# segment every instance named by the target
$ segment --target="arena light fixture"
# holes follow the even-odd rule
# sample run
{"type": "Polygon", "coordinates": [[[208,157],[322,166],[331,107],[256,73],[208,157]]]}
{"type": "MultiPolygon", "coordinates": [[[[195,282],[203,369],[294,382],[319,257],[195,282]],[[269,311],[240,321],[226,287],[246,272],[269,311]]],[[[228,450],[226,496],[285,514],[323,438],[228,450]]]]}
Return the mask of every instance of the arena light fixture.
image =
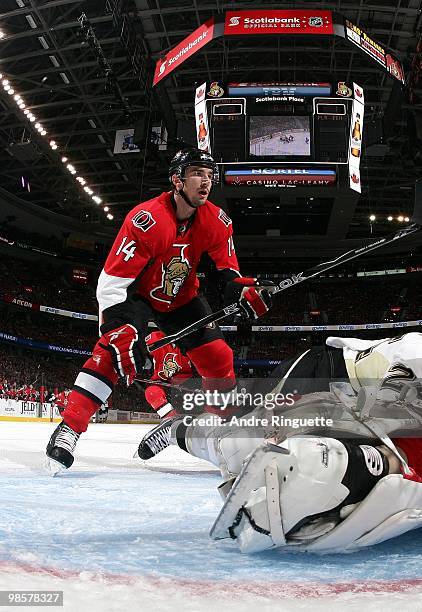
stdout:
{"type": "Polygon", "coordinates": [[[104,206],[103,210],[105,211],[103,212],[108,212],[110,210],[108,206],[104,206]]]}
{"type": "Polygon", "coordinates": [[[107,219],[111,220],[113,219],[113,215],[110,213],[107,214],[107,219]]]}
{"type": "Polygon", "coordinates": [[[369,217],[369,220],[372,222],[376,220],[376,216],[373,214],[372,213],[369,217]]]}
{"type": "MultiPolygon", "coordinates": [[[[47,131],[42,124],[29,109],[26,108],[26,105],[19,93],[15,93],[15,91],[7,78],[3,78],[4,74],[0,73],[0,82],[4,89],[13,99],[19,109],[22,110],[23,114],[31,123],[35,123],[34,128],[43,136],[47,136],[47,131]]],[[[99,195],[95,194],[93,190],[86,185],[86,181],[82,176],[77,176],[76,179],[83,188],[86,193],[91,196],[92,200],[97,204],[102,204],[103,200],[99,195]]],[[[77,172],[74,166],[68,162],[68,158],[64,155],[61,159],[62,163],[65,163],[68,170],[72,175],[76,175],[77,172]]],[[[58,145],[54,140],[50,140],[49,145],[52,150],[58,150],[58,145]]],[[[96,126],[95,122],[91,118],[90,123],[92,127],[96,126]]],[[[69,84],[69,79],[62,79],[69,84]]],[[[111,151],[109,152],[113,155],[111,151]]]]}
{"type": "Polygon", "coordinates": [[[387,220],[390,222],[393,221],[393,217],[391,216],[392,215],[388,216],[387,220]]]}
{"type": "Polygon", "coordinates": [[[406,223],[410,221],[410,219],[407,215],[406,217],[405,215],[404,220],[406,223]]]}
{"type": "Polygon", "coordinates": [[[6,35],[4,31],[2,30],[0,30],[0,39],[3,39],[6,35]]]}
{"type": "Polygon", "coordinates": [[[401,215],[400,214],[397,218],[397,219],[399,222],[403,222],[404,221],[404,217],[401,215]]]}

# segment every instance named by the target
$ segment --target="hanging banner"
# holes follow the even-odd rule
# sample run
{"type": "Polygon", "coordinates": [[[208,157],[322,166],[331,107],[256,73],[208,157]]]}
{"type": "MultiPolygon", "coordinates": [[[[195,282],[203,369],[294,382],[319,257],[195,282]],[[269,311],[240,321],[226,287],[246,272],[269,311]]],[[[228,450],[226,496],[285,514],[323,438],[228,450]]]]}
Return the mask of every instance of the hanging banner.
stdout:
{"type": "Polygon", "coordinates": [[[404,72],[401,63],[395,58],[391,54],[387,53],[383,46],[375,41],[358,26],[347,19],[345,19],[345,33],[346,39],[353,43],[383,67],[395,78],[404,84],[404,72]]]}
{"type": "Polygon", "coordinates": [[[198,149],[207,152],[210,150],[209,131],[208,121],[205,101],[206,83],[204,83],[196,88],[195,103],[195,112],[196,130],[198,149]]]}
{"type": "Polygon", "coordinates": [[[153,81],[153,87],[165,77],[169,75],[172,71],[212,40],[214,36],[214,19],[213,17],[199,27],[181,42],[165,55],[165,57],[157,61],[153,81]]]}
{"type": "Polygon", "coordinates": [[[329,35],[333,34],[333,28],[332,15],[331,11],[319,10],[255,10],[251,11],[227,11],[225,19],[224,35],[277,34],[306,34],[319,35],[324,34],[329,35]]]}
{"type": "Polygon", "coordinates": [[[134,132],[134,128],[129,128],[124,130],[117,130],[115,136],[114,154],[131,153],[140,153],[140,148],[133,142],[134,132]]]}
{"type": "Polygon", "coordinates": [[[362,88],[353,82],[353,88],[354,100],[353,100],[349,142],[349,187],[353,190],[361,194],[360,162],[362,147],[363,120],[364,114],[364,94],[362,88]]]}

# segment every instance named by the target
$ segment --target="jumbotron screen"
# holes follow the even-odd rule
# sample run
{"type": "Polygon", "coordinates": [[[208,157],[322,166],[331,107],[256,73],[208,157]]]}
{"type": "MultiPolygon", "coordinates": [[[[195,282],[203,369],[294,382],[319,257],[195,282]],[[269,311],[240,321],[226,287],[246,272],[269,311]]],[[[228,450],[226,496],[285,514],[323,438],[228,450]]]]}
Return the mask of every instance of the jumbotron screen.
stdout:
{"type": "Polygon", "coordinates": [[[250,116],[249,121],[249,153],[250,157],[310,156],[311,152],[310,116],[279,116],[250,116]]]}

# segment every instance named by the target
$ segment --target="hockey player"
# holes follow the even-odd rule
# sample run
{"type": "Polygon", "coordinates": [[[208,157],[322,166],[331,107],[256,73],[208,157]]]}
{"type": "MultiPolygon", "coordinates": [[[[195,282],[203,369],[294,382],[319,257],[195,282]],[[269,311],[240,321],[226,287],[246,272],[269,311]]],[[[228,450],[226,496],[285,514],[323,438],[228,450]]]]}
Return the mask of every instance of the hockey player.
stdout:
{"type": "Polygon", "coordinates": [[[341,386],[333,392],[311,393],[298,400],[292,408],[284,411],[284,424],[273,426],[270,419],[264,424],[266,413],[265,406],[253,411],[254,425],[243,427],[230,423],[204,424],[204,419],[198,418],[198,424],[188,426],[180,419],[172,424],[172,442],[198,458],[210,461],[220,469],[224,480],[219,488],[225,502],[210,534],[217,539],[228,537],[236,539],[242,552],[254,552],[270,548],[293,545],[304,550],[346,550],[373,544],[422,525],[422,439],[418,437],[395,437],[394,432],[404,432],[416,436],[420,434],[422,419],[406,412],[406,405],[399,405],[403,418],[395,419],[370,418],[364,405],[364,419],[360,417],[362,389],[350,406],[350,397],[345,404],[341,386]],[[315,426],[316,419],[328,414],[336,417],[329,430],[326,425],[315,426]],[[300,428],[290,424],[295,418],[301,422],[300,428]]]}
{"type": "MultiPolygon", "coordinates": [[[[378,386],[377,392],[380,399],[393,401],[399,397],[403,383],[422,380],[422,333],[412,332],[400,336],[371,341],[354,338],[329,337],[326,341],[326,345],[313,347],[292,358],[284,360],[274,369],[269,378],[258,381],[252,390],[255,395],[276,394],[291,395],[296,398],[310,393],[330,391],[330,384],[334,381],[349,382],[356,393],[363,387],[378,386]]],[[[139,447],[138,454],[144,460],[152,457],[147,448],[150,435],[156,431],[147,433],[139,447]]],[[[163,449],[153,446],[158,452],[163,449]]]]}
{"type": "MultiPolygon", "coordinates": [[[[246,315],[255,318],[267,313],[271,297],[266,289],[258,287],[257,279],[241,277],[233,243],[231,220],[224,211],[210,202],[207,197],[218,176],[217,166],[209,154],[197,149],[186,149],[177,153],[170,163],[169,174],[171,190],[138,205],[128,214],[111,249],[99,278],[97,292],[100,311],[100,338],[76,380],[63,416],[63,421],[54,432],[47,446],[48,463],[52,471],[70,467],[74,461],[73,453],[80,434],[86,430],[91,415],[108,399],[119,377],[130,386],[143,363],[146,351],[143,339],[146,335],[148,321],[152,320],[168,335],[208,314],[211,309],[204,298],[198,295],[199,282],[195,273],[202,254],[209,253],[226,285],[226,297],[228,304],[238,300],[246,315]]],[[[211,326],[191,334],[177,344],[186,352],[202,379],[205,389],[227,392],[235,387],[232,350],[225,342],[218,326],[211,326]]],[[[218,405],[207,409],[220,410],[218,405]]]]}

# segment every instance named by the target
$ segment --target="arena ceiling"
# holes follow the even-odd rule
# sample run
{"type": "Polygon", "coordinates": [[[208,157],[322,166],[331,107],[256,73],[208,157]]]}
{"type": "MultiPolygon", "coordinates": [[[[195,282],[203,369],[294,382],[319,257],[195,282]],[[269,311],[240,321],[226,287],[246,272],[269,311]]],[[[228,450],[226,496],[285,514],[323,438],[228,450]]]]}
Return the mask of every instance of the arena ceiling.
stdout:
{"type": "MultiPolygon", "coordinates": [[[[365,89],[365,122],[384,122],[384,136],[365,151],[361,165],[363,192],[345,234],[351,237],[369,236],[368,214],[375,213],[379,218],[412,211],[415,180],[421,177],[422,85],[413,80],[413,99],[409,100],[409,80],[422,60],[415,52],[421,35],[422,17],[420,0],[339,0],[335,2],[300,2],[165,0],[0,0],[0,28],[4,35],[0,42],[0,70],[11,82],[29,109],[48,132],[48,138],[42,137],[17,107],[12,98],[1,88],[0,144],[1,186],[8,191],[49,210],[99,224],[117,224],[134,203],[159,192],[166,184],[167,162],[180,144],[177,140],[178,128],[193,121],[193,93],[195,85],[207,80],[356,81],[365,89]],[[402,95],[393,81],[365,55],[336,37],[323,40],[306,37],[253,37],[249,40],[218,38],[187,61],[156,88],[150,88],[156,60],[213,15],[221,18],[226,10],[255,8],[303,8],[328,9],[338,12],[360,26],[402,61],[408,79],[402,95]],[[168,134],[167,151],[150,144],[145,154],[113,155],[115,132],[139,124],[150,128],[161,123],[166,127],[168,134]],[[64,154],[93,191],[104,200],[101,206],[94,203],[60,161],[64,154]],[[102,209],[106,203],[115,218],[110,223],[102,209]],[[98,45],[86,34],[91,26],[98,45]],[[48,146],[51,138],[59,147],[57,151],[48,146]],[[81,27],[81,14],[86,14],[85,29],[81,27]]],[[[306,197],[294,213],[299,216],[312,214],[306,197]]],[[[241,234],[249,233],[247,220],[241,234]]],[[[372,230],[386,233],[381,225],[372,230]]]]}

